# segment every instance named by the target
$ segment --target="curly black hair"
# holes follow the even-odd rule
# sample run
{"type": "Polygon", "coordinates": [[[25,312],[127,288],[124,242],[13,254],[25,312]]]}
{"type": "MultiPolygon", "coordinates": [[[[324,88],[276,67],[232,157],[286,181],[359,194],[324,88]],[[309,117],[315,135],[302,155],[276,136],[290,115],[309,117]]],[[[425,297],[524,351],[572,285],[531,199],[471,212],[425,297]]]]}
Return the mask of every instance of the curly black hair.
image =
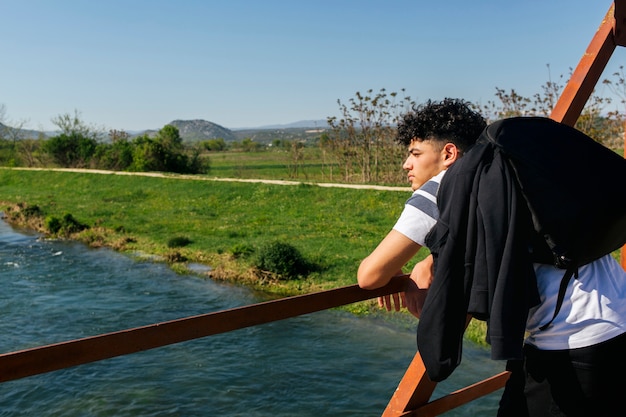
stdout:
{"type": "Polygon", "coordinates": [[[446,98],[440,102],[428,101],[421,105],[414,106],[411,111],[404,115],[398,124],[396,141],[408,147],[413,140],[431,140],[443,144],[447,142],[454,143],[461,152],[467,152],[473,145],[486,126],[486,121],[480,114],[472,109],[470,103],[461,99],[446,98]]]}

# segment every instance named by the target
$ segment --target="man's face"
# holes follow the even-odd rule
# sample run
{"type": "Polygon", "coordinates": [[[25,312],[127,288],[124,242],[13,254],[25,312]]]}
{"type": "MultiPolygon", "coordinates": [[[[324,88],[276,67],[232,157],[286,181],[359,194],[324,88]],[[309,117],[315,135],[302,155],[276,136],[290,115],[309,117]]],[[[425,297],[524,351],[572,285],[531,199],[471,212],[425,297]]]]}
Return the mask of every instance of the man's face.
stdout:
{"type": "Polygon", "coordinates": [[[421,141],[413,140],[408,148],[408,156],[403,165],[403,169],[407,171],[407,176],[413,191],[419,188],[431,178],[440,173],[446,167],[444,164],[445,156],[445,152],[439,148],[436,143],[429,140],[421,141]]]}

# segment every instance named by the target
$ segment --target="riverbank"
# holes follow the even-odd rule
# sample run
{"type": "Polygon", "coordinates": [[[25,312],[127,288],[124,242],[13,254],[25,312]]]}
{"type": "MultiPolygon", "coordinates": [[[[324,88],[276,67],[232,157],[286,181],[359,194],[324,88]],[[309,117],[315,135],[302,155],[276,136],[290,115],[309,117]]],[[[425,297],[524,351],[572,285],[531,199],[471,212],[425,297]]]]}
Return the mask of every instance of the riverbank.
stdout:
{"type": "MultiPolygon", "coordinates": [[[[69,214],[76,222],[89,227],[66,236],[94,247],[105,246],[132,256],[143,257],[166,263],[174,270],[181,273],[198,273],[188,268],[200,265],[207,270],[202,275],[218,281],[228,281],[279,297],[308,293],[354,284],[358,265],[388,231],[400,212],[408,195],[395,189],[364,189],[345,186],[325,187],[308,184],[283,184],[221,180],[213,181],[166,175],[104,175],[97,172],[68,170],[24,170],[0,169],[0,201],[11,222],[45,233],[46,220],[66,218],[69,214]],[[254,265],[258,253],[266,245],[273,242],[285,242],[293,245],[318,269],[305,277],[283,280],[260,272],[254,265]],[[183,238],[188,244],[177,248],[167,244],[174,238],[183,238]]],[[[346,307],[355,314],[381,314],[374,302],[363,302],[346,307]]],[[[427,255],[422,250],[413,263],[427,255]]]]}
{"type": "MultiPolygon", "coordinates": [[[[388,402],[415,352],[415,331],[334,310],[315,313],[162,347],[3,383],[2,411],[13,416],[78,415],[116,415],[121,416],[176,415],[192,416],[250,414],[257,416],[346,416],[380,414],[388,402]]],[[[127,257],[105,249],[92,249],[70,242],[39,239],[31,233],[21,234],[0,221],[0,277],[3,283],[2,304],[5,308],[0,330],[3,335],[0,346],[3,353],[202,314],[266,301],[264,294],[210,280],[175,274],[162,263],[132,261],[127,257]]],[[[502,365],[489,359],[485,350],[466,345],[463,362],[452,378],[438,385],[438,392],[445,394],[499,372],[502,365]]],[[[451,416],[497,409],[498,394],[480,399],[451,412],[451,416]]]]}

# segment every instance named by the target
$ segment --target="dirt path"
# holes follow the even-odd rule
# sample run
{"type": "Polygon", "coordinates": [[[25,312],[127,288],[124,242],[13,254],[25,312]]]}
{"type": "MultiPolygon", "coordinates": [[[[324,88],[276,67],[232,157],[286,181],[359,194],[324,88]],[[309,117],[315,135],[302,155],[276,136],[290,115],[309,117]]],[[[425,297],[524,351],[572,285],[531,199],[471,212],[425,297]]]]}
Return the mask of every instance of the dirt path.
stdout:
{"type": "Polygon", "coordinates": [[[351,184],[331,183],[319,183],[299,181],[276,180],[258,179],[245,179],[208,177],[192,175],[187,175],[168,173],[146,172],[135,172],[113,171],[89,169],[59,168],[36,168],[14,167],[12,168],[0,167],[2,169],[22,170],[45,171],[75,172],[108,175],[129,175],[155,177],[163,178],[180,179],[210,181],[237,182],[260,183],[283,185],[292,185],[309,184],[324,187],[349,188],[356,189],[368,189],[390,191],[394,191],[411,192],[411,187],[399,187],[372,185],[351,184]]]}

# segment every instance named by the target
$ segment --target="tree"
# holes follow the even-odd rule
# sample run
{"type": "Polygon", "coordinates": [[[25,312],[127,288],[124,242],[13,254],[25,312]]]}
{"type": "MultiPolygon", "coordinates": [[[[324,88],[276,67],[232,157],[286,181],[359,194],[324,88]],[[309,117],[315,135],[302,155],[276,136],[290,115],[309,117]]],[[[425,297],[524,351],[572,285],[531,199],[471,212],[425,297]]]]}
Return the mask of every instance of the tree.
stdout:
{"type": "Polygon", "coordinates": [[[53,137],[43,142],[42,151],[51,157],[52,161],[56,164],[62,167],[77,168],[83,168],[89,166],[92,157],[95,153],[98,143],[94,138],[87,137],[77,133],[71,133],[69,134],[63,133],[53,137]]]}
{"type": "Polygon", "coordinates": [[[23,129],[26,124],[26,121],[11,121],[7,120],[6,111],[6,107],[4,104],[0,104],[0,140],[5,141],[2,147],[2,155],[0,155],[0,159],[5,161],[5,164],[13,166],[19,166],[22,162],[22,158],[20,154],[20,142],[25,140],[25,132],[23,129]]]}
{"type": "Polygon", "coordinates": [[[304,149],[305,145],[303,141],[297,140],[289,141],[289,148],[291,159],[287,166],[290,178],[297,178],[299,172],[301,168],[304,157],[304,149]]]}
{"type": "Polygon", "coordinates": [[[182,138],[180,135],[179,128],[169,124],[160,129],[156,136],[156,140],[161,143],[163,147],[171,151],[180,151],[183,147],[182,138]]]}
{"type": "Polygon", "coordinates": [[[95,164],[98,168],[103,169],[121,171],[128,170],[131,166],[133,162],[133,145],[129,140],[129,135],[125,132],[121,131],[111,131],[109,135],[111,139],[111,143],[107,144],[99,144],[96,150],[94,157],[96,160],[95,164]]]}
{"type": "Polygon", "coordinates": [[[208,161],[203,161],[200,157],[200,147],[195,147],[191,149],[187,150],[183,144],[177,127],[170,125],[165,125],[153,138],[145,134],[134,139],[132,153],[133,161],[130,169],[134,171],[149,171],[172,172],[184,174],[190,174],[203,173],[208,171],[208,161]]]}
{"type": "Polygon", "coordinates": [[[42,146],[42,151],[51,157],[52,161],[62,167],[83,168],[89,166],[98,146],[98,138],[100,135],[98,130],[87,125],[80,117],[80,113],[76,109],[73,115],[67,114],[62,114],[52,119],[52,123],[58,127],[61,133],[45,141],[42,146]]]}
{"type": "MultiPolygon", "coordinates": [[[[623,137],[623,142],[621,145],[626,152],[626,75],[624,71],[624,67],[622,64],[618,70],[612,74],[613,80],[609,79],[605,79],[603,83],[608,86],[611,91],[617,96],[622,107],[621,111],[616,109],[608,114],[616,121],[618,133],[620,129],[623,137]]],[[[618,144],[615,144],[615,148],[617,148],[618,144]]]]}
{"type": "MultiPolygon", "coordinates": [[[[541,87],[542,91],[531,98],[520,95],[512,88],[509,93],[503,89],[496,87],[496,97],[499,101],[490,101],[480,109],[490,122],[503,118],[525,116],[536,116],[549,117],[563,89],[561,82],[553,82],[549,73],[549,80],[541,87]]],[[[575,125],[576,128],[607,147],[611,147],[612,140],[615,136],[615,123],[611,112],[603,116],[605,107],[611,102],[611,98],[599,96],[594,89],[575,125]]],[[[559,80],[564,79],[561,74],[559,80]]]]}
{"type": "Polygon", "coordinates": [[[332,135],[329,142],[331,149],[343,171],[344,180],[351,181],[354,171],[358,172],[361,182],[378,182],[383,181],[390,182],[401,181],[401,172],[397,169],[398,163],[404,150],[395,142],[395,127],[402,113],[406,112],[414,103],[409,96],[399,98],[397,92],[387,93],[384,88],[374,95],[371,89],[364,95],[357,91],[355,97],[350,99],[347,105],[338,100],[338,105],[344,118],[328,117],[328,123],[331,127],[332,135]]]}
{"type": "Polygon", "coordinates": [[[211,139],[200,142],[202,148],[207,150],[210,151],[221,151],[226,149],[227,148],[227,144],[223,138],[218,138],[216,139],[211,139]]]}
{"type": "Polygon", "coordinates": [[[51,122],[64,134],[68,136],[77,135],[89,138],[98,139],[102,134],[101,130],[95,127],[87,125],[81,118],[81,113],[77,110],[75,110],[73,115],[67,113],[61,114],[51,119],[51,122]]]}
{"type": "Polygon", "coordinates": [[[133,141],[133,149],[131,170],[143,172],[150,171],[165,171],[164,156],[165,151],[161,144],[146,134],[136,137],[133,141]]]}

